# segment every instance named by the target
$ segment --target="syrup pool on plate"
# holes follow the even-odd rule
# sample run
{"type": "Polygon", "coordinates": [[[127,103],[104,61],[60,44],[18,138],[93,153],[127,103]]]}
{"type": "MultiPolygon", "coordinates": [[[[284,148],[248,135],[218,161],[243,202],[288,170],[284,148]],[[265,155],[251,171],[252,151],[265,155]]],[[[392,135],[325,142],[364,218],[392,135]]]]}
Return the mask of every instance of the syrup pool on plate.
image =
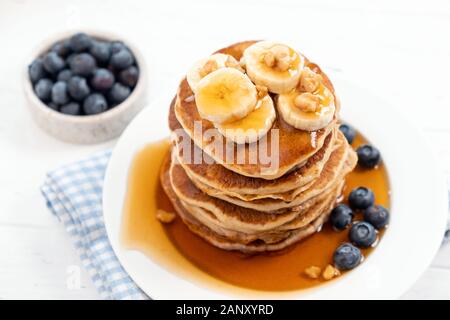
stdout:
{"type": "MultiPolygon", "coordinates": [[[[279,252],[249,256],[238,252],[222,250],[211,245],[191,232],[178,216],[171,224],[161,224],[156,218],[156,211],[160,209],[175,212],[159,183],[159,169],[166,154],[169,150],[170,144],[167,139],[146,146],[136,154],[130,169],[127,193],[124,208],[124,217],[122,229],[122,243],[126,248],[140,251],[172,271],[193,281],[209,281],[215,279],[236,286],[265,291],[283,291],[309,288],[327,282],[321,278],[311,279],[304,274],[304,270],[313,265],[323,268],[332,263],[332,257],[336,248],[344,242],[348,242],[348,229],[334,232],[329,223],[325,223],[321,231],[279,252]]],[[[390,208],[389,181],[385,166],[382,162],[377,168],[368,170],[357,167],[347,177],[343,194],[345,203],[350,190],[359,186],[364,186],[374,191],[376,204],[390,208]]],[[[358,133],[352,145],[354,149],[368,141],[358,133]]],[[[377,247],[361,250],[365,259],[377,247]]],[[[356,214],[355,220],[362,220],[361,214],[356,214]]],[[[382,238],[384,230],[377,235],[382,238]]]]}

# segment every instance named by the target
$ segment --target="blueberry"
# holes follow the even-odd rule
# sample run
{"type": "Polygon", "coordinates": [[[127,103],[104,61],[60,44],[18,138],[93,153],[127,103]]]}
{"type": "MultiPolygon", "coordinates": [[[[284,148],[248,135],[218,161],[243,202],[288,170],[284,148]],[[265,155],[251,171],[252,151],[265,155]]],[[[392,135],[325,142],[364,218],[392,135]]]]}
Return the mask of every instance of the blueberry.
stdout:
{"type": "Polygon", "coordinates": [[[78,102],[71,102],[62,106],[61,105],[60,111],[61,113],[69,115],[80,115],[81,113],[81,108],[78,102]]]}
{"type": "Polygon", "coordinates": [[[111,102],[116,103],[121,103],[130,95],[131,89],[119,83],[115,83],[109,92],[109,98],[111,102]]]}
{"type": "Polygon", "coordinates": [[[69,69],[64,69],[58,73],[57,80],[59,81],[63,81],[68,82],[69,80],[73,75],[72,71],[69,69]]]}
{"type": "Polygon", "coordinates": [[[92,41],[91,37],[84,33],[77,33],[70,38],[69,41],[70,48],[75,52],[81,52],[85,51],[90,48],[92,41]]]}
{"type": "Polygon", "coordinates": [[[374,244],[377,238],[377,234],[375,229],[370,223],[362,221],[364,222],[358,222],[352,225],[349,233],[349,237],[350,241],[359,247],[367,248],[374,244]]]}
{"type": "Polygon", "coordinates": [[[354,140],[356,135],[356,131],[354,128],[347,124],[341,124],[339,128],[342,133],[343,133],[349,144],[351,144],[354,140]]]}
{"type": "Polygon", "coordinates": [[[78,76],[73,76],[68,82],[68,89],[70,96],[74,99],[78,101],[82,100],[90,94],[90,89],[87,83],[86,79],[83,78],[78,76]]]}
{"type": "Polygon", "coordinates": [[[115,78],[113,74],[109,70],[105,69],[97,69],[94,73],[94,74],[91,80],[91,84],[94,89],[100,91],[105,91],[111,88],[115,82],[115,78]]]}
{"type": "Polygon", "coordinates": [[[112,67],[118,70],[121,70],[126,68],[130,66],[134,63],[134,59],[130,51],[126,49],[123,49],[113,54],[111,58],[111,63],[112,67]]]}
{"type": "Polygon", "coordinates": [[[336,267],[341,270],[349,270],[354,268],[359,265],[362,259],[362,255],[360,250],[356,247],[349,243],[344,243],[336,249],[333,255],[333,260],[336,267]]]}
{"type": "Polygon", "coordinates": [[[100,63],[106,64],[109,60],[111,56],[111,44],[106,42],[98,41],[94,41],[91,47],[90,48],[90,52],[95,59],[100,63]]]}
{"type": "Polygon", "coordinates": [[[50,52],[45,55],[43,59],[43,63],[44,69],[48,72],[52,74],[56,74],[57,73],[65,67],[65,63],[63,59],[54,52],[50,52]]]}
{"type": "Polygon", "coordinates": [[[71,62],[77,55],[76,53],[71,53],[66,59],[67,66],[68,64],[70,67],[71,62]]]}
{"type": "Polygon", "coordinates": [[[37,58],[30,64],[28,69],[29,73],[30,80],[34,83],[35,83],[46,76],[46,72],[44,69],[43,62],[41,58],[37,58]]]}
{"type": "Polygon", "coordinates": [[[96,67],[96,62],[94,58],[91,54],[85,53],[80,53],[82,54],[78,54],[74,57],[73,58],[70,63],[70,67],[73,73],[77,75],[84,76],[86,76],[85,77],[90,75],[95,71],[96,67]]]}
{"type": "Polygon", "coordinates": [[[380,205],[374,205],[376,206],[371,206],[364,210],[364,220],[373,225],[377,230],[384,228],[389,222],[390,215],[388,210],[382,206],[380,205]]]}
{"type": "Polygon", "coordinates": [[[53,46],[51,49],[51,51],[55,52],[57,54],[61,57],[64,58],[69,55],[72,51],[71,47],[70,46],[70,42],[67,38],[67,40],[64,40],[60,41],[53,45],[53,46]]]}
{"type": "Polygon", "coordinates": [[[334,208],[331,213],[330,220],[331,223],[334,228],[338,230],[342,230],[346,228],[352,221],[353,217],[353,211],[347,205],[343,204],[340,204],[334,208]]]}
{"type": "Polygon", "coordinates": [[[59,105],[63,105],[69,102],[70,99],[67,90],[67,83],[63,81],[57,81],[52,88],[52,102],[59,105]]]}
{"type": "Polygon", "coordinates": [[[50,79],[46,78],[44,78],[39,80],[36,84],[34,88],[36,94],[41,101],[46,102],[50,99],[53,85],[53,83],[50,79]]]}
{"type": "Polygon", "coordinates": [[[138,80],[139,75],[139,71],[137,67],[135,66],[131,66],[126,69],[121,71],[119,75],[119,79],[121,83],[129,87],[134,87],[136,84],[138,80]]]}
{"type": "Polygon", "coordinates": [[[116,53],[123,49],[127,49],[123,42],[119,41],[115,41],[111,43],[111,51],[112,53],[116,53]]]}
{"type": "Polygon", "coordinates": [[[353,189],[350,193],[348,198],[349,204],[352,209],[361,209],[361,210],[365,209],[374,204],[374,196],[373,192],[369,189],[364,187],[360,187],[353,189]]]}
{"type": "Polygon", "coordinates": [[[103,95],[98,93],[94,93],[90,95],[84,100],[83,107],[84,113],[87,115],[92,115],[100,113],[106,111],[108,107],[107,101],[103,95]]]}
{"type": "Polygon", "coordinates": [[[358,164],[363,167],[366,168],[374,168],[380,161],[380,157],[381,159],[380,153],[378,149],[370,145],[365,145],[358,147],[356,151],[358,156],[358,164]]]}

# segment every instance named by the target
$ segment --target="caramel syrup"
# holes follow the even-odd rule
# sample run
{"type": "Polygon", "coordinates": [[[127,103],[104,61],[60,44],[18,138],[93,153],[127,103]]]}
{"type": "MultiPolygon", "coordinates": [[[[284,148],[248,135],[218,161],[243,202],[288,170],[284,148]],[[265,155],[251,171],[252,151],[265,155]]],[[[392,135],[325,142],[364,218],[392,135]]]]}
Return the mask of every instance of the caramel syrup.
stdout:
{"type": "MultiPolygon", "coordinates": [[[[321,231],[296,244],[280,252],[248,256],[241,253],[222,250],[211,245],[191,232],[178,217],[171,224],[163,225],[155,218],[155,212],[159,208],[169,211],[174,210],[159,183],[159,169],[169,146],[169,141],[162,141],[143,148],[136,156],[130,170],[128,190],[125,203],[122,236],[123,244],[126,248],[139,250],[168,269],[191,281],[208,285],[214,284],[231,285],[257,290],[274,291],[281,291],[305,289],[327,282],[321,278],[312,280],[303,273],[306,268],[313,265],[322,268],[332,263],[332,255],[336,248],[344,242],[348,242],[348,229],[340,232],[334,231],[327,222],[321,231]]],[[[390,207],[389,183],[386,168],[381,164],[376,169],[364,170],[357,167],[347,178],[344,193],[344,203],[351,189],[363,185],[373,190],[376,204],[390,207]]],[[[359,134],[351,145],[356,149],[359,145],[368,142],[359,134]]],[[[373,248],[361,250],[366,260],[373,248]]],[[[362,220],[361,214],[357,213],[354,220],[362,220]]],[[[384,235],[381,231],[379,237],[384,235]]]]}

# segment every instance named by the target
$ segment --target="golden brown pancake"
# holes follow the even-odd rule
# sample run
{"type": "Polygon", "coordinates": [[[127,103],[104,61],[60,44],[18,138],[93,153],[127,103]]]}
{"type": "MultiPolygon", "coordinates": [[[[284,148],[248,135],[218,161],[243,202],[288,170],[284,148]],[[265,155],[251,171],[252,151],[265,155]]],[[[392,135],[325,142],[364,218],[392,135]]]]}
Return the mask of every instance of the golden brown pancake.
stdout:
{"type": "Polygon", "coordinates": [[[197,184],[197,182],[208,186],[230,196],[241,198],[243,200],[252,200],[260,198],[274,197],[278,194],[302,187],[308,187],[314,179],[318,177],[324,166],[331,154],[339,145],[335,140],[335,134],[333,130],[326,138],[321,149],[308,159],[304,165],[293,169],[288,173],[277,179],[269,180],[244,176],[232,171],[217,163],[207,155],[203,153],[205,160],[200,163],[194,163],[193,158],[193,154],[200,154],[201,150],[191,142],[191,147],[190,156],[183,154],[182,148],[178,148],[178,139],[174,138],[177,149],[177,159],[193,182],[197,184]]]}
{"type": "Polygon", "coordinates": [[[326,209],[322,215],[304,228],[297,229],[289,233],[287,237],[278,242],[272,243],[266,243],[258,239],[246,244],[230,240],[226,237],[215,232],[201,223],[196,219],[187,211],[178,198],[172,188],[169,175],[170,161],[169,155],[162,166],[160,177],[163,188],[174,206],[179,216],[191,231],[213,245],[226,250],[237,250],[246,253],[257,253],[280,250],[289,246],[296,242],[301,240],[318,231],[322,225],[328,218],[330,210],[334,203],[330,207],[326,209]]]}
{"type": "MultiPolygon", "coordinates": [[[[341,181],[347,173],[353,169],[357,161],[356,156],[345,141],[338,149],[333,152],[330,158],[325,165],[320,175],[309,188],[299,193],[290,191],[284,196],[291,199],[286,200],[267,198],[248,201],[226,195],[204,185],[196,184],[199,189],[213,198],[217,198],[240,207],[265,212],[277,213],[290,208],[294,208],[300,206],[308,200],[322,193],[332,187],[337,181],[341,181]]],[[[178,189],[177,184],[181,183],[176,181],[175,189],[178,189]]],[[[187,199],[183,198],[184,201],[188,202],[192,199],[187,199]]],[[[187,176],[186,180],[193,184],[187,176]]],[[[210,202],[215,200],[211,199],[210,202]]]]}
{"type": "MultiPolygon", "coordinates": [[[[172,187],[177,196],[183,203],[187,203],[191,206],[200,207],[210,212],[219,220],[221,225],[231,229],[243,232],[260,232],[270,230],[292,221],[300,215],[305,215],[301,220],[297,219],[297,226],[300,220],[308,223],[316,217],[314,213],[318,210],[318,206],[328,198],[330,194],[334,194],[334,198],[338,197],[337,189],[341,190],[342,180],[336,180],[336,183],[331,183],[327,184],[327,188],[315,196],[309,198],[304,202],[297,206],[290,207],[281,211],[273,212],[261,211],[252,209],[237,205],[209,195],[205,193],[194,185],[180,164],[173,162],[169,171],[172,187]]],[[[346,173],[347,167],[342,166],[342,174],[346,173]]],[[[337,154],[340,158],[343,154],[337,154]]],[[[346,158],[340,161],[345,162],[346,158]]]]}

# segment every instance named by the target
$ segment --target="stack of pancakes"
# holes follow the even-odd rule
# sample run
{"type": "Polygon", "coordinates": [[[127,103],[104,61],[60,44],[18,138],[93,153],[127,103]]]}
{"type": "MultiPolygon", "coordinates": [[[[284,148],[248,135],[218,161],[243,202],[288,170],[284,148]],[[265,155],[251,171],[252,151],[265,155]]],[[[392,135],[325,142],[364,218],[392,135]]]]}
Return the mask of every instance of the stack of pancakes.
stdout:
{"type": "MultiPolygon", "coordinates": [[[[161,180],[163,187],[173,204],[178,214],[190,230],[217,247],[227,250],[237,250],[248,253],[280,250],[320,230],[341,195],[346,176],[356,165],[357,157],[338,128],[338,116],[339,106],[336,98],[336,113],[334,119],[326,127],[314,132],[299,130],[289,125],[278,114],[272,128],[278,129],[279,137],[278,165],[276,170],[264,170],[266,165],[258,160],[254,163],[242,163],[226,161],[224,153],[228,152],[249,154],[257,143],[247,144],[240,149],[233,143],[224,142],[222,153],[211,147],[210,141],[203,135],[196,134],[194,123],[200,123],[203,130],[216,130],[211,122],[201,118],[197,110],[194,95],[185,78],[180,84],[177,95],[170,106],[169,125],[172,132],[173,145],[161,171],[161,180]],[[202,154],[204,159],[200,162],[193,161],[193,154],[202,154]]],[[[243,42],[218,51],[230,55],[239,60],[243,51],[254,42],[243,42]]],[[[321,73],[325,84],[334,94],[334,90],[329,80],[318,66],[306,60],[306,65],[317,73],[321,73]]],[[[272,137],[268,134],[269,144],[272,137]]]]}

